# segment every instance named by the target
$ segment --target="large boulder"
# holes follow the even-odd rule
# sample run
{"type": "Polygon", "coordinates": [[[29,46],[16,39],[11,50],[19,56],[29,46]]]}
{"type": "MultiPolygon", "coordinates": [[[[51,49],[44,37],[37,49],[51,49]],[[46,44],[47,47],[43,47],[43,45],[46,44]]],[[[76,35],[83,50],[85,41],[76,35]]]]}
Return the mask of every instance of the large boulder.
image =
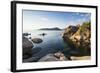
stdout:
{"type": "Polygon", "coordinates": [[[43,40],[39,38],[34,38],[32,39],[33,43],[37,43],[38,44],[43,42],[43,40]]]}
{"type": "Polygon", "coordinates": [[[67,28],[66,28],[64,33],[63,36],[64,41],[70,45],[70,47],[71,47],[79,51],[80,51],[81,54],[86,55],[90,55],[91,53],[91,46],[90,48],[91,44],[90,42],[91,34],[91,29],[89,28],[91,28],[90,24],[92,24],[90,22],[86,22],[86,23],[81,24],[83,25],[77,26],[70,26],[67,28]]]}
{"type": "Polygon", "coordinates": [[[28,58],[32,56],[32,52],[33,44],[30,40],[29,42],[29,39],[25,37],[23,37],[23,44],[22,42],[23,48],[23,59],[24,59],[28,58]]]}

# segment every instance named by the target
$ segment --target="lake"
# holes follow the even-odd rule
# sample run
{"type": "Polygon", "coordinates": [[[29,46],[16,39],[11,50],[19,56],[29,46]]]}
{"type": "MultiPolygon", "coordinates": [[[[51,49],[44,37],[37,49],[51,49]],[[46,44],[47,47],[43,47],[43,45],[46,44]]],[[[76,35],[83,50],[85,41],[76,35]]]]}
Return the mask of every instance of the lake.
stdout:
{"type": "Polygon", "coordinates": [[[38,44],[34,43],[33,42],[34,47],[33,46],[33,51],[34,53],[34,48],[36,48],[38,48],[36,49],[41,48],[41,50],[37,53],[34,54],[33,52],[33,56],[37,57],[36,56],[39,58],[44,56],[50,53],[54,53],[59,51],[63,51],[65,49],[69,48],[67,44],[63,41],[62,35],[64,31],[65,30],[33,30],[35,31],[31,31],[27,32],[32,34],[27,37],[36,38],[40,38],[44,41],[43,42],[38,44]],[[47,34],[43,36],[44,35],[39,35],[43,33],[47,34]]]}

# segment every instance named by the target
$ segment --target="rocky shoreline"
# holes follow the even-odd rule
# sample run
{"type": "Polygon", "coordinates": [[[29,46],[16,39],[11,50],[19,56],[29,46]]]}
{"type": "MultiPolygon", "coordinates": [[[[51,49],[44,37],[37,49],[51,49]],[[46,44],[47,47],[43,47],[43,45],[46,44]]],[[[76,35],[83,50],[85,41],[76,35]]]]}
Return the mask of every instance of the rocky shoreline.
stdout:
{"type": "Polygon", "coordinates": [[[81,25],[74,26],[70,26],[66,28],[64,33],[63,34],[63,38],[65,42],[69,44],[70,47],[79,52],[80,52],[80,55],[87,56],[87,55],[90,56],[91,54],[91,46],[90,48],[91,44],[90,42],[91,36],[91,28],[90,24],[92,24],[90,22],[86,22],[81,25]]]}
{"type": "MultiPolygon", "coordinates": [[[[90,48],[91,44],[90,42],[91,36],[91,30],[90,26],[91,28],[90,24],[92,23],[88,22],[86,22],[81,25],[74,26],[70,26],[65,29],[63,35],[62,33],[62,37],[65,43],[66,43],[72,48],[64,48],[64,50],[63,51],[59,51],[54,53],[49,53],[44,56],[41,56],[41,54],[37,56],[34,54],[36,54],[41,51],[42,48],[40,47],[34,47],[34,44],[39,44],[43,42],[44,41],[40,38],[30,38],[24,37],[27,35],[31,35],[27,33],[24,34],[25,36],[23,36],[23,60],[24,64],[26,62],[39,62],[54,61],[61,61],[76,60],[87,60],[91,59],[91,46],[90,48]]],[[[42,34],[43,36],[45,35],[43,34],[42,34]]]]}

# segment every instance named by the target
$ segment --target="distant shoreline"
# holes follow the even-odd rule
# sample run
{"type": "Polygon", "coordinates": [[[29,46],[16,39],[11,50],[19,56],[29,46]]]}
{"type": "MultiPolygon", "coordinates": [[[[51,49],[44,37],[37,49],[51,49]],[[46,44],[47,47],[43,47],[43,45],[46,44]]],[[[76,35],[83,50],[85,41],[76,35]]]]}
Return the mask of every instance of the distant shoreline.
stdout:
{"type": "Polygon", "coordinates": [[[42,28],[37,30],[64,30],[57,27],[54,28],[42,28]]]}

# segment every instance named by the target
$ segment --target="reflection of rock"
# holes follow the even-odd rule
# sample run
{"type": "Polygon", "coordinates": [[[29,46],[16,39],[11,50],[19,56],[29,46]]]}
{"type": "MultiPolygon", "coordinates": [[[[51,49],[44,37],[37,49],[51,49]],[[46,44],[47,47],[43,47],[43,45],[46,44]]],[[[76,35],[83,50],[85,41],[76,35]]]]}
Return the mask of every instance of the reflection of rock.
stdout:
{"type": "Polygon", "coordinates": [[[48,54],[40,59],[39,61],[41,62],[46,61],[63,61],[68,60],[64,55],[63,53],[59,52],[52,54],[48,54]]]}
{"type": "Polygon", "coordinates": [[[70,48],[71,46],[72,48],[78,50],[76,51],[80,51],[81,54],[86,55],[90,55],[91,53],[90,41],[91,35],[91,28],[90,30],[91,26],[90,27],[91,23],[90,22],[86,22],[84,23],[80,26],[79,25],[77,26],[70,26],[67,28],[65,30],[63,34],[63,38],[66,43],[69,44],[70,48]]]}
{"type": "Polygon", "coordinates": [[[32,49],[33,45],[32,42],[27,39],[28,38],[23,37],[23,59],[28,58],[32,56],[32,49]]]}
{"type": "Polygon", "coordinates": [[[92,58],[89,56],[83,56],[79,57],[75,56],[71,56],[71,60],[90,60],[92,58]]]}
{"type": "Polygon", "coordinates": [[[39,38],[34,38],[32,39],[33,43],[42,43],[43,40],[39,38]]]}

